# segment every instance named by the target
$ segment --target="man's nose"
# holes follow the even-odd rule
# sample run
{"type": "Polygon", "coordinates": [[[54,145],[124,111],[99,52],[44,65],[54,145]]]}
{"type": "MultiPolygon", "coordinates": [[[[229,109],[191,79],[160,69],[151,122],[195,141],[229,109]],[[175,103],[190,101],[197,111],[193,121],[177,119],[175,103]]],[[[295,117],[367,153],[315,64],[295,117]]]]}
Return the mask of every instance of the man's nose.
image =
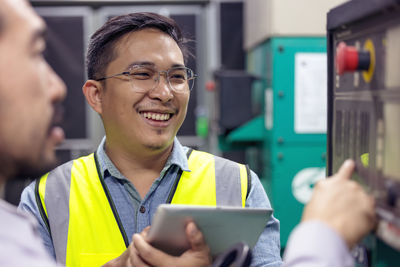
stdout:
{"type": "Polygon", "coordinates": [[[51,96],[52,102],[60,102],[65,99],[66,93],[66,86],[62,79],[56,74],[52,68],[48,65],[49,88],[51,91],[51,96]]]}
{"type": "Polygon", "coordinates": [[[159,74],[157,78],[156,79],[156,86],[150,91],[149,96],[152,98],[156,98],[162,101],[162,102],[166,102],[170,101],[173,97],[173,91],[168,81],[167,74],[166,72],[159,72],[159,74]],[[160,76],[164,76],[163,78],[160,76]]]}

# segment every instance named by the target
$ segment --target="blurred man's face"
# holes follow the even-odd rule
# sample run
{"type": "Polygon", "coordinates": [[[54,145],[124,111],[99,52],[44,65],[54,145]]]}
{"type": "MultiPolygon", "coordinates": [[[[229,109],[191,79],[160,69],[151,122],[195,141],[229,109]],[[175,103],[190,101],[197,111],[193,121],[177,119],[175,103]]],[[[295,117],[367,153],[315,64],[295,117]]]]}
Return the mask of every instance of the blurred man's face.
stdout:
{"type": "Polygon", "coordinates": [[[0,32],[0,53],[1,57],[0,64],[0,175],[4,176],[25,175],[37,175],[51,167],[56,163],[54,147],[63,140],[64,134],[61,128],[52,126],[55,115],[54,105],[63,99],[65,95],[65,85],[46,62],[42,54],[45,48],[45,41],[42,36],[46,25],[35,13],[28,3],[23,0],[0,0],[0,15],[3,19],[3,26],[0,32]]]}

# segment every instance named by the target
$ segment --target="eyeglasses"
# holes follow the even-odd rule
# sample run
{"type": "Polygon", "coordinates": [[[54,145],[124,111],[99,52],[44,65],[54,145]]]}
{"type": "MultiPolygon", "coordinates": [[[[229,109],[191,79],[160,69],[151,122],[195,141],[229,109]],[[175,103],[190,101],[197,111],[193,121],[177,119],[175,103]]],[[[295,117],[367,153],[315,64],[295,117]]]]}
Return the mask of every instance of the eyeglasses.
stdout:
{"type": "Polygon", "coordinates": [[[96,79],[96,81],[100,81],[119,76],[126,76],[130,81],[135,91],[143,93],[147,92],[155,88],[159,85],[161,74],[165,77],[171,90],[177,93],[181,93],[192,90],[194,84],[194,80],[197,76],[191,69],[183,66],[173,67],[167,70],[163,71],[159,71],[154,68],[149,66],[135,65],[127,71],[106,77],[96,79]]]}

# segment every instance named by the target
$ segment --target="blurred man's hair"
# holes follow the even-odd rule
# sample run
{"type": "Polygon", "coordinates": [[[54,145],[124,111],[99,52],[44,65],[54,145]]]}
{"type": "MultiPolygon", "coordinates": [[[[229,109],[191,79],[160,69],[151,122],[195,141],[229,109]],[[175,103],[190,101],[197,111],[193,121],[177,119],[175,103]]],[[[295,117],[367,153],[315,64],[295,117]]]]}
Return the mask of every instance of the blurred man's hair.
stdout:
{"type": "Polygon", "coordinates": [[[142,12],[144,13],[134,13],[118,16],[113,18],[108,21],[92,35],[89,44],[86,59],[86,63],[88,79],[94,79],[95,80],[105,76],[105,71],[108,65],[117,55],[114,46],[119,39],[126,34],[148,28],[152,28],[157,29],[167,34],[176,41],[184,56],[185,62],[190,54],[188,46],[188,39],[184,38],[179,27],[173,19],[154,13],[142,12]]]}

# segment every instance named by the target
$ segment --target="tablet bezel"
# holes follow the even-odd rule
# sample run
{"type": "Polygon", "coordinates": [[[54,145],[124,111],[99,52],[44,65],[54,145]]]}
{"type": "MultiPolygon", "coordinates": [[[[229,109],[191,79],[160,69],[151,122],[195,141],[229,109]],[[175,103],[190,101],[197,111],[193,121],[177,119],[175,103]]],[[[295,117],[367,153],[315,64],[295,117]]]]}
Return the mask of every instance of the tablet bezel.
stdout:
{"type": "Polygon", "coordinates": [[[272,214],[272,209],[250,208],[219,206],[200,206],[190,205],[162,204],[158,208],[152,220],[152,224],[147,237],[148,242],[153,246],[171,255],[178,256],[189,248],[189,244],[186,238],[185,227],[189,221],[194,221],[203,234],[213,256],[215,256],[239,242],[244,242],[253,248],[272,214]]]}

